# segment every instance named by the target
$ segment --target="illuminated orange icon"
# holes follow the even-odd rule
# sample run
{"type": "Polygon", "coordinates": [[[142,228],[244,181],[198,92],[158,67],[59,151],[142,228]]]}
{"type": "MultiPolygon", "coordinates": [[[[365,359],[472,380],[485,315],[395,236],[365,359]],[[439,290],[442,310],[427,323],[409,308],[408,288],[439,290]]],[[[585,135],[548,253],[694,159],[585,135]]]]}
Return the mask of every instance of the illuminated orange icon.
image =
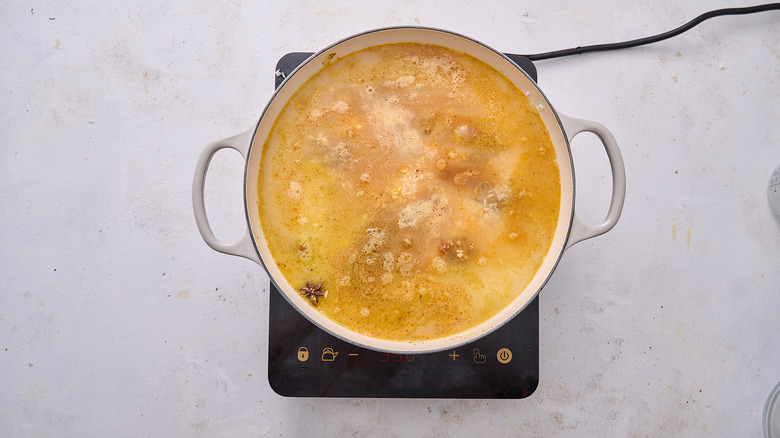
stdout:
{"type": "Polygon", "coordinates": [[[474,362],[480,364],[485,363],[487,359],[486,355],[481,354],[478,348],[474,348],[473,351],[474,358],[474,362]]]}
{"type": "Polygon", "coordinates": [[[323,349],[322,356],[322,361],[329,362],[333,362],[338,354],[338,352],[333,351],[333,349],[328,347],[328,348],[323,349]]]}
{"type": "Polygon", "coordinates": [[[501,348],[497,353],[497,358],[500,363],[504,364],[509,363],[512,359],[512,351],[507,348],[501,348]]]}
{"type": "Polygon", "coordinates": [[[299,347],[297,357],[299,361],[303,362],[307,361],[309,357],[309,353],[307,348],[305,347],[299,347]]]}

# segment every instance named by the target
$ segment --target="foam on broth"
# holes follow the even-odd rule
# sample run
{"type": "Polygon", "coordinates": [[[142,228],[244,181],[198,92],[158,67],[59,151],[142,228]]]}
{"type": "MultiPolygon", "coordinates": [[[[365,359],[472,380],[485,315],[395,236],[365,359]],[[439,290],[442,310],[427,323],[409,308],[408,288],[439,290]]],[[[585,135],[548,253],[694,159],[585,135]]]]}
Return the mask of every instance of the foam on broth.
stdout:
{"type": "Polygon", "coordinates": [[[321,285],[328,295],[317,300],[317,309],[331,319],[359,333],[383,339],[408,341],[432,339],[452,335],[481,323],[508,305],[529,283],[549,250],[558,220],[560,204],[560,179],[556,155],[545,125],[523,92],[492,67],[466,54],[442,47],[415,43],[378,45],[334,60],[306,82],[289,100],[276,120],[265,143],[259,172],[258,205],[262,227],[273,259],[289,283],[297,289],[308,283],[321,285]]]}

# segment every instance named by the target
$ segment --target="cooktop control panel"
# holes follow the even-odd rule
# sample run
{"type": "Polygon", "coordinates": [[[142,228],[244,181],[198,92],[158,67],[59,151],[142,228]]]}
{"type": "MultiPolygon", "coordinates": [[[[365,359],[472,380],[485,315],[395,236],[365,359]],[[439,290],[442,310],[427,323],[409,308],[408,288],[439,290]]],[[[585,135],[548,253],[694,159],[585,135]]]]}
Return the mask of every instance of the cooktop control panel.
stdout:
{"type": "Polygon", "coordinates": [[[284,299],[279,291],[272,286],[270,301],[269,356],[268,374],[270,386],[280,395],[296,397],[354,397],[473,398],[523,398],[532,394],[538,384],[538,298],[534,299],[521,313],[494,332],[472,343],[446,351],[426,354],[399,354],[378,352],[361,348],[332,336],[309,322],[284,299]]]}

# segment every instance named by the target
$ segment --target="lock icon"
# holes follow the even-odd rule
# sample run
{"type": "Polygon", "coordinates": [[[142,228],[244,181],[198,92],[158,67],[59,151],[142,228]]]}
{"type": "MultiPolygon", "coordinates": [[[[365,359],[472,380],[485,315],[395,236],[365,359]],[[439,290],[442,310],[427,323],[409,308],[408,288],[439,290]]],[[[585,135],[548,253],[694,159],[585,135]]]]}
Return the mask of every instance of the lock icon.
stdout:
{"type": "Polygon", "coordinates": [[[305,347],[300,347],[298,350],[297,357],[299,361],[303,362],[307,361],[309,357],[309,353],[307,348],[305,347]]]}
{"type": "Polygon", "coordinates": [[[322,354],[322,361],[327,362],[333,362],[338,354],[338,352],[335,352],[332,348],[328,347],[329,348],[324,348],[322,354]]]}

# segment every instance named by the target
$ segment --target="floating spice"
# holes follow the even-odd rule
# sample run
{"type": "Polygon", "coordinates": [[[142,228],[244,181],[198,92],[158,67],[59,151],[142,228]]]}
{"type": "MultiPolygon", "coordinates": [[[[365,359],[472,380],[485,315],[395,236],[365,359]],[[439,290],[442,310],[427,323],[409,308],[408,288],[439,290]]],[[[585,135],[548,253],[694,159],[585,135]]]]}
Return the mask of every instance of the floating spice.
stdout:
{"type": "Polygon", "coordinates": [[[307,282],[306,285],[299,289],[299,291],[305,298],[309,299],[312,304],[316,307],[318,303],[320,297],[325,297],[327,294],[327,292],[322,290],[322,284],[314,284],[310,282],[307,282]]]}

